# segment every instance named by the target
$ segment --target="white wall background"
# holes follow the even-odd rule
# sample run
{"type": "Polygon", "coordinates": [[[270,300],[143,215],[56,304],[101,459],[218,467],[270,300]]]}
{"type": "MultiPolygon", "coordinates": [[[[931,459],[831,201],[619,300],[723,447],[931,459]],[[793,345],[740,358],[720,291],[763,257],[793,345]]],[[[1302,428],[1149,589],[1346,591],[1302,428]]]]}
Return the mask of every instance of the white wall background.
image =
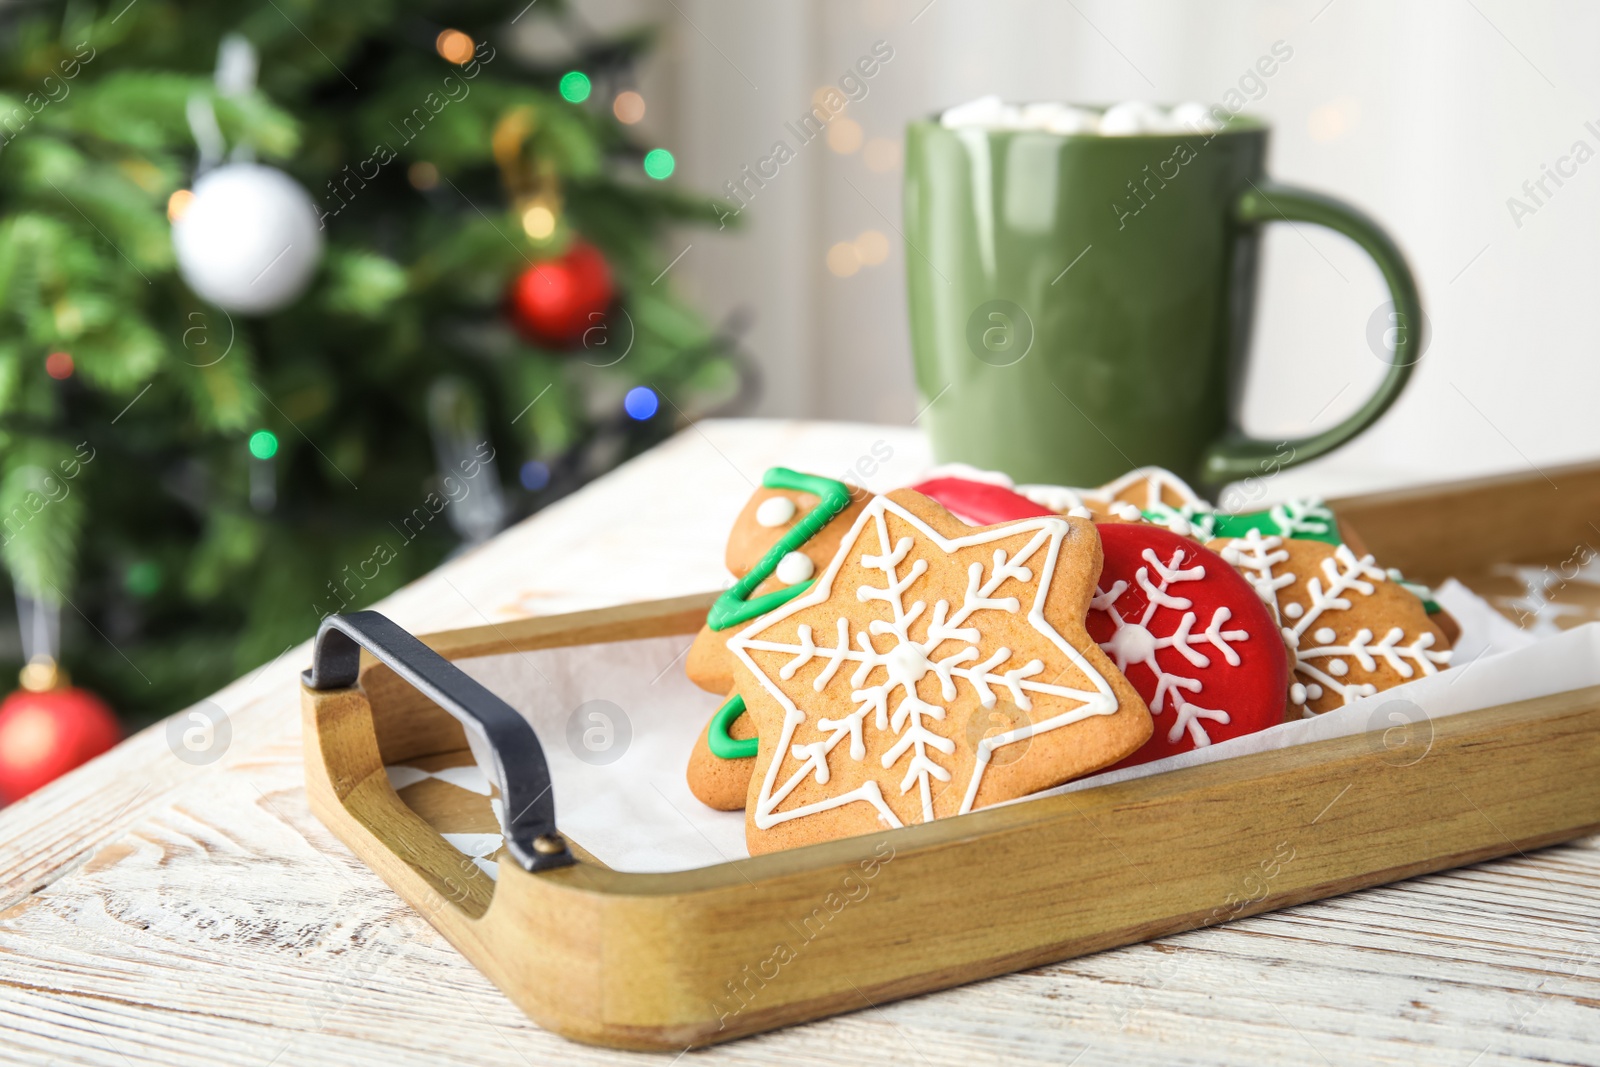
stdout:
{"type": "MultiPolygon", "coordinates": [[[[1600,454],[1600,433],[1592,414],[1600,387],[1593,291],[1600,280],[1600,158],[1590,162],[1517,227],[1506,201],[1581,138],[1600,153],[1600,77],[1600,4],[1494,0],[1247,0],[1201,5],[1175,0],[841,0],[785,4],[706,0],[580,0],[580,10],[600,27],[646,19],[661,25],[663,46],[641,85],[653,108],[645,127],[678,155],[680,185],[713,194],[788,135],[781,124],[807,111],[813,91],[837,79],[881,38],[896,54],[843,116],[861,127],[863,147],[843,153],[814,142],[753,201],[738,232],[684,235],[694,246],[674,270],[675,280],[713,316],[744,307],[755,315],[749,342],[768,378],[760,413],[905,423],[922,407],[911,378],[900,238],[898,143],[906,120],[987,92],[1017,99],[1215,101],[1279,38],[1295,50],[1250,109],[1276,123],[1271,166],[1276,176],[1353,200],[1388,226],[1413,262],[1433,329],[1431,345],[1406,395],[1377,429],[1296,479],[1330,492],[1490,471],[1540,469],[1600,454]],[[891,239],[888,261],[838,278],[825,265],[829,248],[871,229],[891,239]]],[[[1356,407],[1383,369],[1365,343],[1368,318],[1385,296],[1377,272],[1351,244],[1323,230],[1271,228],[1245,422],[1260,434],[1291,435],[1326,426],[1356,407]]]]}

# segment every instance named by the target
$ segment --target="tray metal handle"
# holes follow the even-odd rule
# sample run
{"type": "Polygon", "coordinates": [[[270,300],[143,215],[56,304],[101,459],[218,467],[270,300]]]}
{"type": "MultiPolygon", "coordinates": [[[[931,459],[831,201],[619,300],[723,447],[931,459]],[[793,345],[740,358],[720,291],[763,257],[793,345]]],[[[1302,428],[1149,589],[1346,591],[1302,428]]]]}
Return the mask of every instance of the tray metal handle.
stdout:
{"type": "Polygon", "coordinates": [[[556,828],[554,798],[548,765],[537,735],[525,718],[498,697],[384,615],[371,611],[324,616],[314,642],[311,669],[302,673],[304,684],[315,691],[353,688],[358,682],[360,653],[363,648],[462,723],[475,758],[497,788],[501,799],[500,818],[509,853],[523,869],[534,872],[572,865],[577,861],[556,828]]]}

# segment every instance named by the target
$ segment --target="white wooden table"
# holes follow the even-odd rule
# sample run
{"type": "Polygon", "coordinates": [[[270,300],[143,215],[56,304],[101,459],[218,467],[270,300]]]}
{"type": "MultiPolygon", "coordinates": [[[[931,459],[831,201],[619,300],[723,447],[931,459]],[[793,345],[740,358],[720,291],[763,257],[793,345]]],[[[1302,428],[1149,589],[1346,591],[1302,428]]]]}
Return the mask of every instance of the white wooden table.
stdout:
{"type": "MultiPolygon", "coordinates": [[[[310,658],[302,645],[213,697],[230,719],[232,742],[220,760],[197,768],[177,759],[158,726],[0,815],[0,1062],[130,1064],[666,1063],[672,1060],[576,1046],[537,1028],[308,814],[302,783],[297,675],[310,658]]],[[[1256,1064],[1377,1062],[1475,1067],[1528,1062],[1600,1062],[1600,850],[1593,839],[887,1005],[694,1054],[696,1063],[1069,1063],[1256,1064]]],[[[840,424],[707,422],[377,605],[416,633],[699,591],[725,584],[720,549],[728,522],[767,466],[780,463],[888,488],[927,463],[926,445],[913,430],[840,424]]]]}

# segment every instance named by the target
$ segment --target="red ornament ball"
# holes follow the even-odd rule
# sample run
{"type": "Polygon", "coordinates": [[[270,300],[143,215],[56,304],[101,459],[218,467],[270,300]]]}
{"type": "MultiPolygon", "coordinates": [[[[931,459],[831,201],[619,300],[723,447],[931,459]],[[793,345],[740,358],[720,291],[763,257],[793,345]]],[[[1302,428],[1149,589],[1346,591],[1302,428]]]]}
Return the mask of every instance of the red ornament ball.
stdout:
{"type": "Polygon", "coordinates": [[[1150,741],[1115,767],[1136,765],[1255,732],[1284,721],[1289,668],[1287,653],[1277,624],[1249,582],[1217,554],[1189,539],[1144,523],[1102,523],[1098,525],[1105,562],[1086,621],[1088,632],[1121,670],[1150,708],[1155,727],[1150,741]]]}
{"type": "Polygon", "coordinates": [[[520,274],[512,284],[508,296],[510,317],[520,332],[532,342],[549,347],[566,348],[580,344],[589,330],[602,326],[615,294],[611,271],[603,255],[592,245],[579,241],[573,243],[562,256],[536,263],[520,274]]]}
{"type": "Polygon", "coordinates": [[[16,690],[0,702],[0,803],[12,803],[116,745],[121,739],[121,730],[113,711],[99,698],[88,691],[72,686],[40,691],[16,690]]]}

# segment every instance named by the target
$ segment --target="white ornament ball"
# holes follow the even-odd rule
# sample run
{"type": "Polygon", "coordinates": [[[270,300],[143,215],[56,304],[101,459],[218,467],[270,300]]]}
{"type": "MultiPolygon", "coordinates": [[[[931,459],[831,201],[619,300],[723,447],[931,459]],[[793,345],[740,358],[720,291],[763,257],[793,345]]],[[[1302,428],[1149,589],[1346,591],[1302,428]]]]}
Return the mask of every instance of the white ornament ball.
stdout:
{"type": "Polygon", "coordinates": [[[192,201],[174,223],[172,236],[179,269],[185,281],[196,294],[226,311],[260,315],[281,308],[299,296],[309,282],[320,260],[323,243],[318,215],[309,194],[295,181],[279,169],[252,163],[232,163],[206,173],[194,184],[192,201]]]}

